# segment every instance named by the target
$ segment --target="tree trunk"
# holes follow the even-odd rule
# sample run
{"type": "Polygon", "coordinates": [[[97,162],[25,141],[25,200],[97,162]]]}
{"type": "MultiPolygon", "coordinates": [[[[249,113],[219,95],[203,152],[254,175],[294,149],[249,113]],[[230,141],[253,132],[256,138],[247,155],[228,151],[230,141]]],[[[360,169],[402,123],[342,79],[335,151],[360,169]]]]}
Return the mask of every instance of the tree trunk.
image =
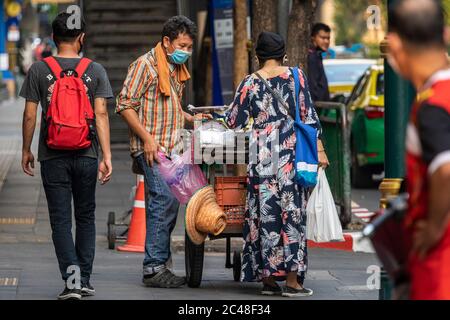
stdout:
{"type": "Polygon", "coordinates": [[[314,21],[314,15],[317,4],[315,0],[293,0],[293,4],[291,12],[289,16],[289,20],[287,48],[287,53],[289,61],[289,65],[294,66],[299,66],[306,71],[307,67],[307,60],[308,52],[311,42],[311,37],[310,37],[312,25],[314,21]]]}
{"type": "Polygon", "coordinates": [[[253,9],[252,30],[252,40],[253,44],[252,49],[252,70],[255,71],[259,69],[255,59],[255,49],[257,41],[259,34],[263,31],[277,32],[277,14],[278,4],[277,0],[253,0],[253,4],[252,9],[253,9]]]}
{"type": "MultiPolygon", "coordinates": [[[[240,83],[248,73],[249,69],[248,41],[247,24],[247,0],[235,0],[234,13],[234,87],[237,88],[240,83]]],[[[234,169],[234,174],[237,176],[247,176],[247,165],[236,165],[234,169]]]]}
{"type": "Polygon", "coordinates": [[[249,65],[249,58],[247,46],[248,41],[247,26],[247,0],[235,0],[234,15],[234,87],[236,88],[242,80],[248,73],[249,65]]]}

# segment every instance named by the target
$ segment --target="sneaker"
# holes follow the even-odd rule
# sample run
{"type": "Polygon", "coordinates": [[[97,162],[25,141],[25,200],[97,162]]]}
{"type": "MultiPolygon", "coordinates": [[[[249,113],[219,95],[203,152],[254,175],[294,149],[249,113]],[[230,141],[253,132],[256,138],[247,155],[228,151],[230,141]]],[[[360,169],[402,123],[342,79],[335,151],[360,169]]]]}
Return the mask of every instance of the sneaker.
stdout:
{"type": "Polygon", "coordinates": [[[58,300],[81,300],[82,295],[81,294],[81,290],[79,289],[70,289],[66,286],[62,292],[57,296],[58,300]]]}
{"type": "Polygon", "coordinates": [[[270,296],[281,295],[282,293],[282,289],[278,285],[274,286],[268,285],[269,284],[264,284],[263,288],[261,292],[262,295],[270,296]]]}
{"type": "Polygon", "coordinates": [[[143,279],[143,283],[148,287],[167,288],[177,288],[185,284],[186,280],[185,277],[180,277],[173,274],[169,269],[165,268],[164,269],[155,274],[151,275],[144,275],[143,279]]]}
{"type": "Polygon", "coordinates": [[[91,285],[89,281],[86,283],[82,283],[81,288],[81,295],[84,297],[90,296],[94,296],[95,294],[95,290],[92,285],[91,285]]]}
{"type": "Polygon", "coordinates": [[[297,289],[286,286],[283,291],[282,296],[285,297],[308,297],[313,295],[313,290],[307,288],[297,289]]]}

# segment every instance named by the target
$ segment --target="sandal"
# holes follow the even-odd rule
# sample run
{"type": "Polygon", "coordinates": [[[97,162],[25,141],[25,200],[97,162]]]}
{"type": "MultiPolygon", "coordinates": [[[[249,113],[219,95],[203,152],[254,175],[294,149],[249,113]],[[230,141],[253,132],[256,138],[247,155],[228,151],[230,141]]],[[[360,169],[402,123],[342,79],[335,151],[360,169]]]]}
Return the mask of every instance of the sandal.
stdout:
{"type": "Polygon", "coordinates": [[[264,284],[263,288],[261,292],[262,295],[271,296],[280,295],[282,294],[282,290],[280,286],[277,286],[279,285],[275,283],[275,286],[273,286],[268,284],[264,284]]]}
{"type": "Polygon", "coordinates": [[[283,297],[308,297],[313,295],[313,290],[308,288],[303,287],[302,289],[290,288],[292,287],[285,286],[285,287],[282,294],[283,297]]]}
{"type": "Polygon", "coordinates": [[[144,278],[144,284],[149,287],[166,288],[177,288],[185,284],[185,278],[183,277],[179,277],[172,273],[169,269],[165,268],[164,269],[160,271],[154,275],[153,276],[144,278]]]}

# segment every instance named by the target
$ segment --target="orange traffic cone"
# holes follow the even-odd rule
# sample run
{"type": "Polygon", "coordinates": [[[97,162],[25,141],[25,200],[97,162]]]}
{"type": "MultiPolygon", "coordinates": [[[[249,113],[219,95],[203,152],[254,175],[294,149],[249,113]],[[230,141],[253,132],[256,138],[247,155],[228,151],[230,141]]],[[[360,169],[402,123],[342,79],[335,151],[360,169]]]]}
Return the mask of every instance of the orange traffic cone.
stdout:
{"type": "Polygon", "coordinates": [[[139,252],[143,253],[144,249],[146,234],[146,219],[145,202],[145,198],[144,177],[139,174],[134,204],[132,212],[131,220],[128,231],[127,243],[125,245],[117,247],[117,250],[121,251],[134,252],[139,252]]]}

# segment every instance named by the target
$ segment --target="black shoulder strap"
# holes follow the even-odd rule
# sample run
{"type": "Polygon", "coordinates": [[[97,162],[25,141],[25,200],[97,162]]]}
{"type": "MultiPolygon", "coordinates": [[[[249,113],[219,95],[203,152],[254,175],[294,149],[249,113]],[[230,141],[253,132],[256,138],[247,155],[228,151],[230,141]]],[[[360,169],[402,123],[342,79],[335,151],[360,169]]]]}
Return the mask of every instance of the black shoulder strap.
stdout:
{"type": "Polygon", "coordinates": [[[283,99],[279,93],[274,90],[273,89],[267,81],[257,72],[255,72],[255,74],[265,85],[269,91],[283,106],[287,112],[287,114],[291,116],[289,107],[285,100],[283,99]]]}

